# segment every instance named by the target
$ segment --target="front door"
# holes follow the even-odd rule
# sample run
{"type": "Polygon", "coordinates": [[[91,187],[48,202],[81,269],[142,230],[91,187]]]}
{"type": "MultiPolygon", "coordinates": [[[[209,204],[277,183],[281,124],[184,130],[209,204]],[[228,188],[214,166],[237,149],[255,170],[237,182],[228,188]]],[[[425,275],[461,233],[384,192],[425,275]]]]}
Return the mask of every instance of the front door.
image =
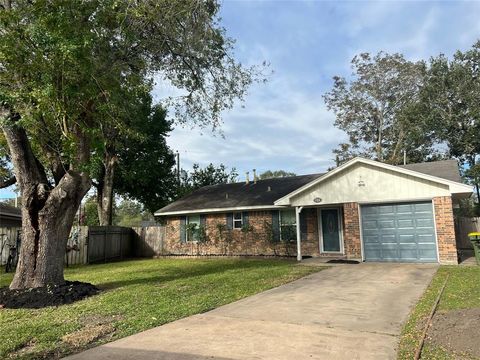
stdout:
{"type": "Polygon", "coordinates": [[[319,224],[320,226],[319,232],[321,237],[321,252],[342,252],[341,241],[340,225],[339,218],[339,209],[321,209],[320,212],[319,224]]]}

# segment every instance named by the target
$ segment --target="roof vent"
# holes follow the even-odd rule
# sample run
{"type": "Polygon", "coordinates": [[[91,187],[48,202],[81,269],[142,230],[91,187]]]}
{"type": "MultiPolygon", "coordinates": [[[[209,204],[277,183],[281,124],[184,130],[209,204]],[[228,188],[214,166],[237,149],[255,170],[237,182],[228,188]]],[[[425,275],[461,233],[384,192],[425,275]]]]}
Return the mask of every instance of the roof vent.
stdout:
{"type": "Polygon", "coordinates": [[[271,187],[269,185],[267,188],[267,192],[270,192],[271,191],[271,187]]]}
{"type": "Polygon", "coordinates": [[[229,198],[228,193],[225,194],[225,195],[226,200],[227,199],[229,198]]]}
{"type": "Polygon", "coordinates": [[[247,170],[246,175],[246,185],[248,185],[250,181],[249,178],[249,173],[247,170]]]}

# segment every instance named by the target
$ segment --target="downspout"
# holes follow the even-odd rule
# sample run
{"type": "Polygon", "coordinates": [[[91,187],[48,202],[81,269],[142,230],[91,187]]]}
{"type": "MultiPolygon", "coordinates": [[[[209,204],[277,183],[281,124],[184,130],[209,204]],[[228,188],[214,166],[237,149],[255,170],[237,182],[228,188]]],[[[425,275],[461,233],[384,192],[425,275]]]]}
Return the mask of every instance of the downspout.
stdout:
{"type": "Polygon", "coordinates": [[[303,208],[304,207],[297,207],[295,208],[296,218],[296,227],[297,247],[297,261],[301,262],[300,261],[302,260],[301,247],[301,238],[300,219],[300,214],[303,208]]]}

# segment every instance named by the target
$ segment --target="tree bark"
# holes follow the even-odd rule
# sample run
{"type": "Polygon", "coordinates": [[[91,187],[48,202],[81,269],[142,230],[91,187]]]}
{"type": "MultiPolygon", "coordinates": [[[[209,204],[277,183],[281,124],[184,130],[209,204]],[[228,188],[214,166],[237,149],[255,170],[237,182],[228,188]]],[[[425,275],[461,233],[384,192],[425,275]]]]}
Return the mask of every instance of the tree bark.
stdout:
{"type": "Polygon", "coordinates": [[[103,168],[98,180],[97,191],[97,207],[100,226],[108,226],[113,224],[113,199],[114,193],[113,188],[114,176],[114,172],[117,161],[117,157],[107,152],[104,159],[103,168]]]}
{"type": "MultiPolygon", "coordinates": [[[[49,182],[44,168],[35,156],[31,148],[28,137],[24,129],[12,124],[2,127],[9,147],[15,174],[22,196],[22,240],[16,272],[10,288],[15,289],[39,287],[51,284],[57,285],[64,283],[63,269],[66,245],[76,212],[82,199],[90,187],[90,179],[87,174],[71,169],[61,178],[57,186],[53,187],[49,182]]],[[[84,140],[79,143],[79,161],[85,159],[87,147],[84,140]]]]}

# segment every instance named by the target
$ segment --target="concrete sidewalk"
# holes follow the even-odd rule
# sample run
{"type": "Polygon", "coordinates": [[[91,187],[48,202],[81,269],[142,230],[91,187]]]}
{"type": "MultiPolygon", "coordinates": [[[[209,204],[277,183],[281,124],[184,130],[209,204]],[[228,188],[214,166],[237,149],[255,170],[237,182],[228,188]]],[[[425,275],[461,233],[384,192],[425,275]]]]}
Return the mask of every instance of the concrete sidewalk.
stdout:
{"type": "Polygon", "coordinates": [[[193,316],[171,323],[71,356],[71,360],[122,359],[171,359],[175,360],[206,359],[396,359],[396,348],[402,326],[413,306],[426,288],[436,270],[437,265],[389,264],[360,264],[336,266],[285,285],[250,297],[203,314],[193,316]]]}

